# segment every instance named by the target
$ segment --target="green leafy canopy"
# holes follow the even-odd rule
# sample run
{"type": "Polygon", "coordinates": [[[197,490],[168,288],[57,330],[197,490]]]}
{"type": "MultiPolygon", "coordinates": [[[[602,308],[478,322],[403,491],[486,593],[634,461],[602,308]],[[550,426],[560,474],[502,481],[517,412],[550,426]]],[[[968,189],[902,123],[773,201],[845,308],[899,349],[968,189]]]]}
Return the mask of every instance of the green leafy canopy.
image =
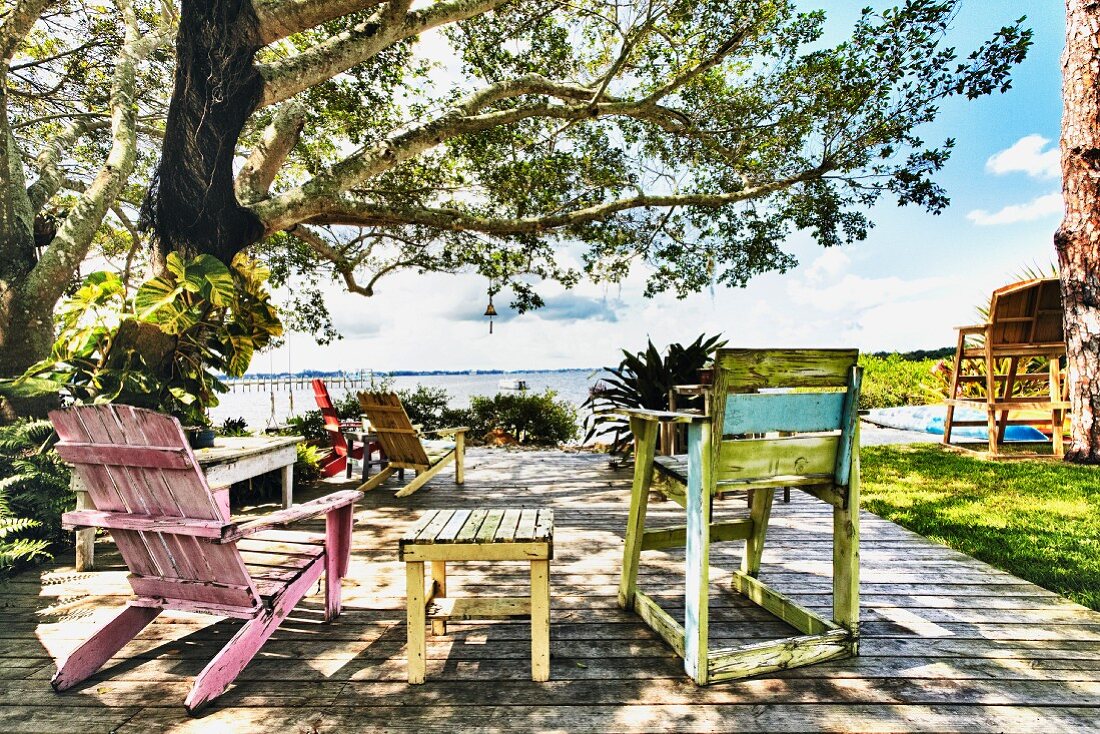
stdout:
{"type": "MultiPolygon", "coordinates": [[[[279,281],[304,276],[316,288],[327,274],[368,273],[371,290],[378,277],[400,269],[441,272],[475,271],[490,279],[494,289],[508,288],[520,310],[541,305],[537,284],[546,278],[571,285],[583,277],[614,282],[644,263],[648,295],[669,291],[680,297],[715,285],[742,286],[759,273],[787,270],[796,263],[783,244],[794,230],[806,230],[825,247],[866,239],[872,224],[867,211],[884,197],[939,213],[950,201],[934,177],[947,160],[955,141],[927,144],[918,133],[949,97],[973,98],[1010,89],[1010,70],[1025,57],[1033,37],[1020,17],[967,54],[947,43],[959,4],[956,0],[908,0],[896,8],[864,9],[846,41],[828,45],[824,11],[801,12],[792,0],[640,0],[636,2],[516,0],[443,30],[451,54],[444,74],[425,63],[416,46],[402,45],[309,92],[317,128],[307,127],[292,157],[297,169],[276,187],[299,183],[340,157],[331,122],[347,125],[339,133],[364,146],[381,144],[402,122],[436,119],[472,91],[536,76],[592,91],[592,115],[573,115],[570,105],[586,104],[538,92],[502,98],[481,112],[482,116],[542,108],[515,121],[453,136],[345,192],[369,211],[386,211],[356,230],[334,225],[328,234],[335,257],[320,257],[310,247],[287,247],[288,236],[267,243],[279,281]],[[630,207],[591,219],[569,220],[571,214],[642,194],[681,197],[676,205],[630,207]],[[652,115],[596,111],[596,98],[614,108],[654,99],[652,115]],[[348,96],[369,94],[371,115],[357,114],[348,96]],[[728,195],[745,199],[716,204],[710,197],[728,195]]],[[[303,48],[351,25],[344,19],[300,37],[303,48]]],[[[299,296],[314,318],[322,316],[313,291],[299,296]]]]}

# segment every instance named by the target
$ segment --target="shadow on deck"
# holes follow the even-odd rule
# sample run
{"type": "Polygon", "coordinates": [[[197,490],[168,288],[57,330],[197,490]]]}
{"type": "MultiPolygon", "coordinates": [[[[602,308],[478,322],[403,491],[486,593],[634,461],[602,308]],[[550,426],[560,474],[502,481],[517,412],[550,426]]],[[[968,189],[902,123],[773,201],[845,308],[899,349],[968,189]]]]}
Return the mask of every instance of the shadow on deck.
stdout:
{"type": "MultiPolygon", "coordinates": [[[[467,485],[458,489],[447,471],[410,499],[393,498],[393,480],[360,503],[343,616],[330,626],[322,623],[323,599],[314,595],[295,611],[226,694],[200,718],[188,718],[181,705],[192,679],[239,625],[198,615],[164,614],[94,679],[60,696],[48,686],[56,658],[82,641],[125,600],[129,585],[112,545],[100,547],[100,572],[77,574],[66,558],[41,573],[25,573],[0,590],[0,731],[442,731],[680,732],[1097,731],[1100,708],[1100,614],[868,514],[862,519],[863,636],[861,657],[697,689],[682,672],[679,659],[638,619],[618,609],[615,599],[631,473],[609,470],[605,456],[582,454],[473,450],[468,457],[467,485]],[[451,623],[449,636],[428,639],[428,683],[413,687],[405,684],[404,570],[396,559],[397,539],[424,508],[554,507],[557,527],[552,575],[551,682],[530,682],[528,625],[524,622],[451,623]]],[[[830,539],[828,506],[795,492],[791,505],[776,502],[762,574],[783,591],[812,607],[829,610],[830,539]]],[[[741,543],[714,547],[711,631],[716,644],[791,635],[793,630],[721,588],[737,563],[741,543]]],[[[454,564],[449,582],[451,594],[523,595],[527,589],[526,564],[454,564]]],[[[639,582],[676,610],[675,580],[683,557],[653,550],[639,582]]],[[[650,505],[651,522],[676,521],[677,506],[666,502],[650,505]]],[[[743,501],[719,502],[719,515],[744,513],[743,501]]]]}

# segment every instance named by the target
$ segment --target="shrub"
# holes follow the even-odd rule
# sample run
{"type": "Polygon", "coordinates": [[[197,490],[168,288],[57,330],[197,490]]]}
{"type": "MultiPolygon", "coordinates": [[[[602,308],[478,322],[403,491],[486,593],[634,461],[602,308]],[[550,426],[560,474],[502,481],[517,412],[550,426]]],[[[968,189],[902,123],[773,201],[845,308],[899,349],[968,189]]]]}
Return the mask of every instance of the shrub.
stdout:
{"type": "Polygon", "coordinates": [[[296,447],[297,451],[297,457],[294,469],[295,486],[310,484],[321,477],[321,463],[328,452],[323,448],[300,442],[296,447]]]}
{"type": "Polygon", "coordinates": [[[75,497],[70,490],[70,470],[50,447],[54,435],[52,425],[47,421],[22,421],[0,428],[0,487],[0,578],[8,575],[36,561],[50,558],[52,553],[72,544],[72,535],[61,529],[60,514],[73,508],[75,497]]]}
{"type": "Polygon", "coordinates": [[[425,431],[467,425],[472,421],[471,411],[450,407],[450,396],[446,389],[421,385],[417,385],[416,389],[402,390],[398,391],[399,397],[412,423],[420,426],[425,431]]]}
{"type": "Polygon", "coordinates": [[[939,360],[927,359],[913,361],[904,359],[899,354],[890,354],[884,357],[861,355],[858,362],[864,369],[859,405],[860,409],[886,408],[907,405],[918,405],[942,402],[944,398],[945,380],[939,360]]]}
{"type": "Polygon", "coordinates": [[[79,403],[116,402],[149,408],[175,416],[185,425],[209,425],[207,409],[218,405],[218,395],[229,390],[218,374],[240,377],[246,372],[254,353],[282,334],[282,326],[265,285],[269,270],[241,254],[228,266],[206,254],[185,260],[175,253],[168,253],[164,272],[142,284],[132,296],[121,277],[111,272],[91,273],[82,286],[59,308],[59,336],[47,358],[27,369],[25,377],[48,378],[79,403]]]}
{"type": "Polygon", "coordinates": [[[480,437],[496,429],[500,429],[516,439],[522,445],[556,445],[576,438],[578,434],[577,408],[566,400],[558,400],[554,391],[548,389],[542,393],[499,393],[493,397],[481,396],[472,396],[469,414],[471,431],[475,437],[480,437]]]}
{"type": "Polygon", "coordinates": [[[315,409],[287,417],[288,435],[301,435],[307,440],[319,440],[327,443],[328,437],[320,411],[315,409]]]}

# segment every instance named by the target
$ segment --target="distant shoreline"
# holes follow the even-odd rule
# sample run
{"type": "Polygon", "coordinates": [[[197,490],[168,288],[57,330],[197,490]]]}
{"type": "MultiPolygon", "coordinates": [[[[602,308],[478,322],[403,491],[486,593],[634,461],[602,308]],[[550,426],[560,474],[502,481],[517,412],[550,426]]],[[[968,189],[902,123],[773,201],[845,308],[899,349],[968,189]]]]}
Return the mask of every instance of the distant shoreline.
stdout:
{"type": "Polygon", "coordinates": [[[297,378],[326,378],[372,374],[381,377],[450,376],[473,375],[545,374],[554,374],[603,371],[602,367],[589,368],[529,369],[508,370],[496,369],[446,370],[334,370],[330,371],[312,370],[304,370],[293,372],[262,372],[248,373],[240,378],[230,378],[224,375],[220,376],[222,380],[249,379],[256,378],[260,379],[297,378]]]}

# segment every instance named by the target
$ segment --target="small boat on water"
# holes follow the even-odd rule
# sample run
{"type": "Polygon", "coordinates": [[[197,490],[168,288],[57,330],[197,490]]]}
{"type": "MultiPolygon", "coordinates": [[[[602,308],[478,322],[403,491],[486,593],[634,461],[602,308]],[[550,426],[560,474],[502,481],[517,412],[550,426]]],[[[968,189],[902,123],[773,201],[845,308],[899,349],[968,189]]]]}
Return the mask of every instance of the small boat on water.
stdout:
{"type": "Polygon", "coordinates": [[[520,391],[529,389],[527,381],[522,379],[517,379],[507,378],[505,379],[501,379],[498,383],[498,388],[504,390],[515,390],[520,391]]]}

